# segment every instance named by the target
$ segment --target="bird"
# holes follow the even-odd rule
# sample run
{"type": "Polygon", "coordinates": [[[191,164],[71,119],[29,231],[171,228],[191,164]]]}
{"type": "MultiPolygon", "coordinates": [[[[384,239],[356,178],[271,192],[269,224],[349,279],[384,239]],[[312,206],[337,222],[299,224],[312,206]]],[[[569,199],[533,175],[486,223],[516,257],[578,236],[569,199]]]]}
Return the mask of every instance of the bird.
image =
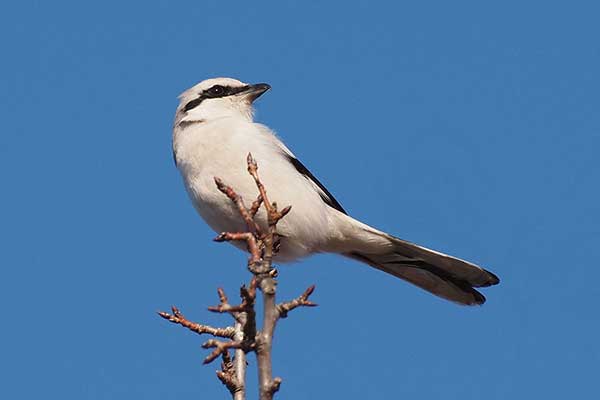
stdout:
{"type": "MultiPolygon", "coordinates": [[[[247,173],[246,157],[250,152],[261,169],[261,180],[268,189],[270,198],[279,204],[293,206],[288,215],[278,223],[277,229],[281,242],[274,261],[281,263],[293,262],[316,253],[334,253],[359,261],[386,273],[404,280],[439,297],[461,305],[481,305],[487,300],[476,288],[498,285],[499,279],[495,274],[467,261],[409,242],[374,228],[351,217],[329,191],[288,148],[270,128],[254,121],[254,102],[272,87],[267,83],[248,84],[232,78],[210,78],[184,91],[180,96],[174,119],[172,145],[174,161],[182,177],[185,188],[196,211],[216,233],[245,231],[245,225],[233,203],[217,189],[214,179],[218,176],[244,199],[255,199],[258,193],[254,180],[247,173]]],[[[266,213],[262,210],[256,216],[258,225],[266,229],[267,221],[266,213]]],[[[233,243],[244,250],[244,243],[233,243]]]]}

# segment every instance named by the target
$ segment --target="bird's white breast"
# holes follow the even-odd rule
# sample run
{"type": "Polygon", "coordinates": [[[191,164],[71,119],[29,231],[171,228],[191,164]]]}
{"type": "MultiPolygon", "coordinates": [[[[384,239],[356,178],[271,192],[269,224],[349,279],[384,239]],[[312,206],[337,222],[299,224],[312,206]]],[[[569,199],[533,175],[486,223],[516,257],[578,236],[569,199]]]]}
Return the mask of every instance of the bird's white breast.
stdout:
{"type": "MultiPolygon", "coordinates": [[[[305,256],[322,248],[332,235],[337,235],[330,228],[331,210],[322,200],[314,188],[303,175],[299,174],[283,154],[283,146],[267,127],[239,118],[223,118],[212,122],[201,122],[175,129],[173,143],[176,160],[187,190],[198,213],[216,232],[229,231],[244,231],[245,227],[233,205],[215,186],[214,177],[218,177],[234,188],[248,205],[257,197],[258,191],[252,178],[247,171],[246,157],[249,152],[258,162],[260,176],[267,189],[270,200],[276,202],[280,208],[291,204],[293,210],[278,224],[278,230],[284,237],[278,257],[279,261],[289,261],[305,256]]],[[[265,226],[265,215],[263,210],[256,216],[260,224],[265,226]]]]}

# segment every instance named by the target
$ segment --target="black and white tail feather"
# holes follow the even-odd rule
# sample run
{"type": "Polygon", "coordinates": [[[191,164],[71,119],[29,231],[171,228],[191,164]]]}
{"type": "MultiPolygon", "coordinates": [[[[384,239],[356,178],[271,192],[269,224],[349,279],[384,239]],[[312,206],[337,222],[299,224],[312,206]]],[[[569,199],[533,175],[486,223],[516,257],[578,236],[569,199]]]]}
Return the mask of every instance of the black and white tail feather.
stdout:
{"type": "Polygon", "coordinates": [[[386,253],[367,253],[363,251],[353,251],[343,254],[349,257],[367,264],[382,271],[407,281],[433,294],[456,303],[464,305],[481,305],[486,301],[485,297],[474,288],[491,286],[499,283],[499,278],[492,273],[476,265],[460,259],[419,246],[379,231],[371,230],[371,234],[379,236],[389,241],[390,247],[386,253]]]}

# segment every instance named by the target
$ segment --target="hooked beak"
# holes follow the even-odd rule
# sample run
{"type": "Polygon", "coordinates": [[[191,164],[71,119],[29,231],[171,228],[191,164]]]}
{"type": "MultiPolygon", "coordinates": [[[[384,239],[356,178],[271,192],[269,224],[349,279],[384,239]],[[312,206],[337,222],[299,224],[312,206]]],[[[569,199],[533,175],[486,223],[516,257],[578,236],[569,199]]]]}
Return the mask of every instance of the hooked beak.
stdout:
{"type": "Polygon", "coordinates": [[[264,83],[257,83],[259,84],[248,85],[246,90],[242,93],[248,98],[251,103],[253,102],[264,93],[270,89],[272,87],[268,84],[264,83]]]}

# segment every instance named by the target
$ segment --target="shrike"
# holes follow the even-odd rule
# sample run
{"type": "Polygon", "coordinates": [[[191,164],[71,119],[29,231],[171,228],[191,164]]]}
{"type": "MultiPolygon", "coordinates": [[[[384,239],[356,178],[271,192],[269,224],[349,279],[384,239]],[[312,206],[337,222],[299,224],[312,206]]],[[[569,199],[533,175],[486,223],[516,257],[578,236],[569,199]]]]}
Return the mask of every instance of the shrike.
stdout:
{"type": "MultiPolygon", "coordinates": [[[[176,113],[173,132],[173,151],[176,164],[182,176],[187,191],[198,213],[216,232],[245,230],[245,226],[233,204],[215,186],[214,177],[220,177],[247,201],[256,198],[258,192],[252,178],[247,174],[246,157],[250,152],[260,166],[261,178],[270,194],[270,199],[283,206],[292,205],[291,211],[278,225],[278,232],[281,236],[281,246],[275,260],[279,262],[290,262],[315,253],[335,253],[354,259],[409,282],[440,297],[464,305],[484,304],[486,298],[474,288],[495,285],[500,281],[494,274],[474,264],[403,240],[373,228],[350,217],[336,199],[294,155],[268,127],[253,121],[252,103],[271,87],[267,84],[247,84],[231,78],[218,78],[206,80],[183,92],[176,113]]],[[[266,228],[266,216],[263,209],[257,214],[257,223],[266,228]]],[[[244,243],[236,243],[243,249],[244,243]]]]}

